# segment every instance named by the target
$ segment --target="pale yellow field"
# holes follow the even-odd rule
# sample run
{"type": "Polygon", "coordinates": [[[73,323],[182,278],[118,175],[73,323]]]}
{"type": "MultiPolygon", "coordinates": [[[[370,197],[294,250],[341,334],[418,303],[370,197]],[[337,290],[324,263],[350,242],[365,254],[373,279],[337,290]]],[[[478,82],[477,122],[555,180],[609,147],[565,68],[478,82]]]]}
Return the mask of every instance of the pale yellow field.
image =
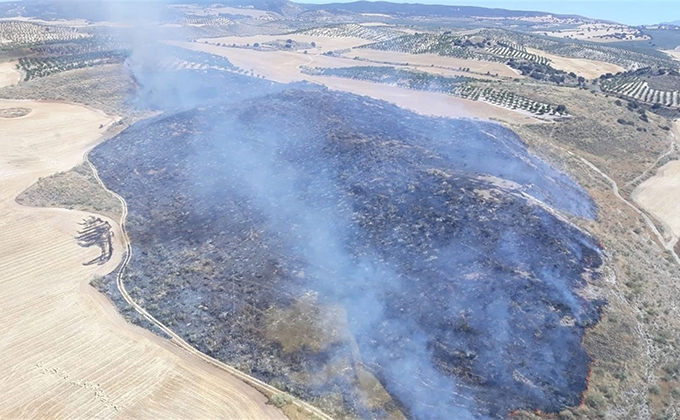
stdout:
{"type": "Polygon", "coordinates": [[[21,73],[16,69],[16,62],[8,62],[4,63],[0,63],[0,88],[7,86],[15,85],[19,82],[21,77],[21,73]]]}
{"type": "Polygon", "coordinates": [[[680,236],[680,161],[671,161],[658,170],[657,174],[653,177],[647,180],[635,189],[632,196],[635,202],[640,205],[657,219],[663,222],[673,233],[676,237],[680,236]]]}
{"type": "Polygon", "coordinates": [[[646,35],[640,35],[638,30],[624,25],[603,23],[594,23],[589,24],[583,24],[576,28],[566,29],[559,31],[537,32],[552,37],[585,40],[597,42],[617,42],[629,40],[647,40],[652,39],[646,35]],[[613,34],[623,34],[625,39],[613,38],[613,34]]]}
{"type": "Polygon", "coordinates": [[[298,34],[288,34],[286,35],[259,35],[244,37],[234,36],[214,38],[204,38],[196,40],[198,43],[219,44],[224,44],[228,46],[234,45],[239,46],[252,45],[256,43],[263,43],[291,39],[297,42],[304,43],[315,43],[317,47],[310,49],[310,52],[319,53],[330,51],[346,49],[367,44],[371,42],[364,39],[352,37],[332,37],[314,36],[298,34]]]}
{"type": "Polygon", "coordinates": [[[671,50],[663,51],[667,54],[672,58],[676,60],[680,61],[680,49],[674,49],[676,50],[671,50]]]}
{"type": "Polygon", "coordinates": [[[66,20],[62,19],[54,20],[46,20],[30,17],[16,16],[18,17],[4,18],[0,18],[0,21],[6,20],[30,22],[31,23],[48,25],[57,26],[61,26],[77,28],[101,26],[114,27],[123,27],[128,25],[123,23],[103,21],[97,22],[90,22],[84,19],[76,19],[66,20]]]}
{"type": "MultiPolygon", "coordinates": [[[[656,175],[639,185],[632,193],[631,198],[644,209],[650,213],[666,227],[673,234],[672,245],[676,242],[680,236],[680,161],[671,161],[659,169],[656,175]]],[[[676,139],[680,139],[680,120],[675,121],[673,134],[676,139]]]]}
{"type": "Polygon", "coordinates": [[[219,16],[220,14],[243,15],[255,18],[263,18],[268,16],[270,12],[253,8],[241,8],[222,6],[215,5],[211,7],[201,7],[197,5],[176,5],[171,7],[196,16],[219,16]]]}
{"type": "Polygon", "coordinates": [[[248,49],[221,47],[214,45],[191,42],[168,42],[173,45],[226,57],[236,66],[273,81],[284,83],[299,81],[307,81],[323,85],[335,90],[353,93],[387,101],[402,107],[424,115],[489,119],[497,119],[517,124],[534,123],[540,121],[529,114],[521,111],[507,109],[483,102],[468,100],[441,93],[419,91],[371,82],[334,77],[314,76],[301,73],[300,66],[337,67],[353,65],[367,65],[367,63],[322,56],[283,51],[262,52],[248,49]]]}
{"type": "Polygon", "coordinates": [[[503,63],[499,63],[475,60],[467,60],[450,57],[441,56],[434,54],[413,54],[387,51],[366,49],[354,49],[344,55],[350,58],[358,57],[364,59],[380,62],[403,63],[420,66],[430,66],[445,67],[451,69],[466,68],[470,68],[471,71],[484,74],[488,72],[493,75],[497,74],[504,77],[519,78],[523,77],[517,72],[503,63]]]}
{"type": "Polygon", "coordinates": [[[527,52],[545,57],[551,61],[550,65],[556,69],[568,72],[573,72],[588,79],[598,78],[603,74],[610,73],[614,74],[619,72],[626,71],[623,67],[610,63],[593,60],[561,57],[561,56],[550,54],[543,51],[530,48],[527,48],[527,52]]]}
{"type": "Polygon", "coordinates": [[[113,270],[120,260],[122,252],[121,234],[114,221],[108,220],[116,229],[113,259],[103,266],[85,266],[81,264],[98,255],[98,250],[80,248],[75,238],[79,222],[89,214],[69,210],[28,208],[18,205],[14,198],[38,178],[69,169],[82,161],[84,152],[98,142],[113,118],[85,107],[62,103],[0,100],[0,109],[23,107],[33,110],[22,118],[0,119],[0,286],[0,324],[3,332],[0,341],[0,396],[0,419],[252,419],[285,418],[272,405],[266,405],[264,396],[234,377],[199,360],[151,333],[125,322],[108,300],[88,284],[94,274],[104,274],[113,270]]]}

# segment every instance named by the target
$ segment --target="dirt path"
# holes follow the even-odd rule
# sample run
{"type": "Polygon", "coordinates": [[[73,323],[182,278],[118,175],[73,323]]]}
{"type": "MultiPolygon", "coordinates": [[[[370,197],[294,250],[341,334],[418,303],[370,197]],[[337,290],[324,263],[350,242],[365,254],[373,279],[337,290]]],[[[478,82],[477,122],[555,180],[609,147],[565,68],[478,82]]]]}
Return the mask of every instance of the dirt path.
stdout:
{"type": "MultiPolygon", "coordinates": [[[[675,160],[667,163],[657,170],[656,174],[636,187],[631,194],[631,199],[661,223],[670,237],[668,244],[671,248],[675,247],[680,237],[680,213],[679,209],[680,197],[680,161],[675,160]]],[[[680,120],[675,120],[671,134],[673,140],[670,152],[665,154],[662,158],[675,151],[676,143],[680,138],[680,120]]]]}
{"type": "Polygon", "coordinates": [[[69,169],[82,161],[83,153],[99,141],[113,118],[84,107],[64,103],[0,100],[0,108],[26,107],[32,110],[27,116],[0,120],[0,288],[0,323],[2,330],[0,337],[0,396],[0,418],[5,419],[177,419],[285,419],[280,411],[267,404],[263,394],[221,369],[211,365],[147,331],[127,323],[117,312],[111,303],[88,284],[93,275],[111,272],[123,258],[123,234],[116,222],[114,256],[103,266],[86,266],[82,264],[98,255],[98,249],[80,247],[75,238],[81,220],[89,214],[70,210],[29,208],[17,205],[14,198],[38,178],[69,169]]]}
{"type": "MultiPolygon", "coordinates": [[[[125,225],[128,212],[127,202],[118,194],[108,189],[99,176],[96,167],[88,161],[87,162],[90,166],[97,180],[103,188],[107,190],[119,200],[123,210],[119,224],[125,254],[116,278],[117,288],[128,304],[147,320],[153,324],[170,337],[172,342],[187,352],[217,368],[225,371],[267,394],[275,395],[282,392],[278,389],[263,382],[201,352],[193,347],[172,330],[150,314],[149,312],[136,302],[132,298],[127,291],[123,279],[124,272],[128,264],[132,257],[132,249],[125,225]]],[[[291,395],[292,403],[303,410],[312,413],[321,420],[333,420],[328,416],[320,410],[300,400],[294,399],[291,395]]]]}
{"type": "Polygon", "coordinates": [[[609,183],[616,198],[621,201],[638,214],[644,221],[657,238],[657,239],[664,249],[670,252],[676,263],[680,264],[680,259],[673,249],[675,243],[673,240],[667,241],[659,230],[649,216],[642,211],[634,204],[623,198],[620,194],[618,186],[615,181],[588,160],[580,156],[580,160],[590,168],[604,178],[609,183]]]}

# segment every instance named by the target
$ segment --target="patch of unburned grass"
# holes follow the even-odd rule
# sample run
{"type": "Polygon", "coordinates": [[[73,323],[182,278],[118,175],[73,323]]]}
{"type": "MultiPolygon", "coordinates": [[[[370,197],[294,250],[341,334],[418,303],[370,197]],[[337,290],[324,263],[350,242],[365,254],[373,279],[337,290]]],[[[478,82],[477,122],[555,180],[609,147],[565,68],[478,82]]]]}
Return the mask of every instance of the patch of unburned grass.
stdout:
{"type": "Polygon", "coordinates": [[[40,179],[17,197],[16,201],[20,204],[35,207],[63,208],[90,212],[107,216],[115,220],[119,220],[121,216],[121,203],[98,183],[88,164],[84,163],[66,172],[61,172],[45,178],[40,179]]]}

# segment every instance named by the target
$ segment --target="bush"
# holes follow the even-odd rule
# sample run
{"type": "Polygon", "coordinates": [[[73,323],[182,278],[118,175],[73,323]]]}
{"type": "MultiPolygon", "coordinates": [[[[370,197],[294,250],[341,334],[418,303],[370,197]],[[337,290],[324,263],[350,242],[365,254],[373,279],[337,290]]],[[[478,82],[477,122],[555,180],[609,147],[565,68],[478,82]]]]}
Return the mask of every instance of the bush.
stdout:
{"type": "Polygon", "coordinates": [[[290,395],[286,394],[280,393],[273,395],[270,399],[270,403],[278,408],[281,408],[293,402],[293,399],[290,395]]]}
{"type": "Polygon", "coordinates": [[[600,408],[604,406],[606,402],[604,396],[597,391],[593,390],[588,392],[585,398],[586,405],[594,409],[600,408]]]}

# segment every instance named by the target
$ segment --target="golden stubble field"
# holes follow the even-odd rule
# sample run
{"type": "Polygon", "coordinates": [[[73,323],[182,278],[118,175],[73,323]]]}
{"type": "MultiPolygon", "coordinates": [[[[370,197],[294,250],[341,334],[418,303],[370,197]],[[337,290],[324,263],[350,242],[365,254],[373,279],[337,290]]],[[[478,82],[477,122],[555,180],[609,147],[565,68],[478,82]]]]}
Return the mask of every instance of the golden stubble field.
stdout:
{"type": "Polygon", "coordinates": [[[4,63],[0,63],[0,88],[7,86],[15,85],[19,82],[21,77],[21,73],[16,69],[16,62],[6,62],[4,63]]]}
{"type": "Polygon", "coordinates": [[[301,72],[301,67],[326,67],[379,66],[383,64],[360,61],[346,58],[332,58],[316,53],[312,54],[284,51],[259,51],[251,49],[220,46],[208,43],[171,41],[168,44],[196,51],[204,52],[228,58],[235,66],[267,79],[282,83],[306,81],[322,85],[334,90],[347,92],[386,101],[409,110],[425,115],[458,118],[477,118],[487,120],[494,119],[516,124],[536,123],[541,122],[528,112],[503,108],[489,103],[464,99],[443,93],[420,91],[395,86],[345,78],[309,75],[301,72]]]}
{"type": "Polygon", "coordinates": [[[568,72],[573,72],[588,79],[594,79],[599,77],[604,74],[609,73],[615,74],[619,72],[624,72],[626,69],[618,65],[601,61],[585,59],[569,58],[547,53],[538,49],[526,48],[527,52],[548,58],[550,61],[550,65],[556,69],[568,72]]]}
{"type": "MultiPolygon", "coordinates": [[[[631,194],[632,199],[664,225],[666,231],[672,235],[671,246],[675,246],[680,236],[680,161],[675,160],[669,162],[660,168],[654,176],[641,183],[631,194]]],[[[680,138],[680,120],[676,120],[674,126],[672,133],[677,142],[680,138]]]]}
{"type": "Polygon", "coordinates": [[[227,373],[198,360],[153,334],[126,322],[107,299],[88,285],[92,276],[112,271],[122,258],[121,233],[116,229],[115,251],[112,259],[103,266],[86,266],[82,264],[98,255],[98,249],[80,247],[74,237],[86,213],[59,209],[42,209],[20,206],[15,201],[16,196],[40,177],[67,170],[83,161],[84,152],[99,142],[114,118],[84,107],[66,103],[0,100],[0,109],[27,108],[32,112],[20,118],[0,118],[0,291],[0,322],[3,332],[0,342],[0,373],[0,419],[172,419],[269,419],[284,418],[282,413],[267,403],[265,396],[227,373]]]}

